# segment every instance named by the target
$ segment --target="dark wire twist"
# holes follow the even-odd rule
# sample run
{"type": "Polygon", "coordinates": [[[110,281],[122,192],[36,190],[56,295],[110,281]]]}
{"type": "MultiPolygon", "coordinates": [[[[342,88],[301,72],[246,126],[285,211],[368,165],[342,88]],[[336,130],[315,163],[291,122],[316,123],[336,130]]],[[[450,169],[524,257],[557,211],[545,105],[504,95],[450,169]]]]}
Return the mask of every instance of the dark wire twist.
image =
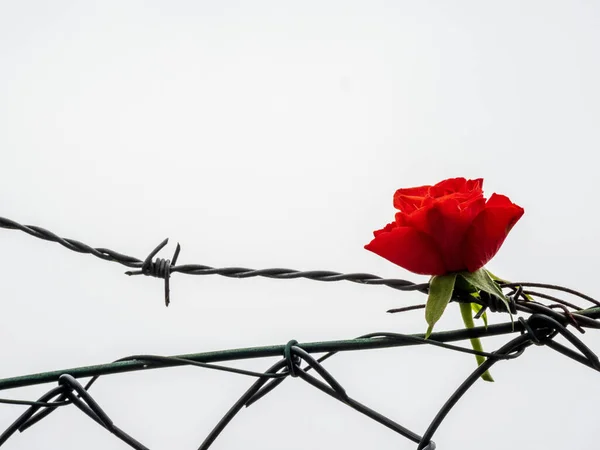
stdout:
{"type": "Polygon", "coordinates": [[[136,271],[130,271],[124,272],[128,275],[138,275],[142,274],[148,276],[164,279],[165,306],[169,307],[170,301],[170,278],[171,272],[175,266],[177,260],[181,249],[179,242],[177,245],[172,260],[158,258],[153,261],[153,259],[159,251],[167,245],[169,239],[165,239],[149,254],[143,262],[140,270],[136,271]]]}
{"type": "Polygon", "coordinates": [[[344,280],[367,285],[382,285],[403,291],[418,291],[426,293],[428,289],[428,283],[417,284],[407,280],[399,279],[386,279],[369,273],[353,273],[345,274],[333,271],[316,270],[310,271],[303,271],[281,268],[274,268],[257,270],[241,267],[235,267],[215,268],[210,266],[197,264],[175,265],[180,251],[179,243],[171,261],[159,258],[153,261],[158,252],[168,244],[168,238],[162,242],[143,260],[105,248],[95,248],[76,240],[68,238],[63,238],[44,228],[32,225],[23,225],[9,219],[0,217],[0,228],[20,230],[36,238],[57,243],[74,252],[90,254],[101,259],[118,263],[137,270],[126,271],[126,275],[143,275],[161,278],[165,280],[165,304],[170,304],[170,292],[169,279],[171,274],[176,272],[191,275],[219,275],[232,278],[264,277],[276,279],[291,279],[304,278],[318,281],[331,282],[344,280]]]}

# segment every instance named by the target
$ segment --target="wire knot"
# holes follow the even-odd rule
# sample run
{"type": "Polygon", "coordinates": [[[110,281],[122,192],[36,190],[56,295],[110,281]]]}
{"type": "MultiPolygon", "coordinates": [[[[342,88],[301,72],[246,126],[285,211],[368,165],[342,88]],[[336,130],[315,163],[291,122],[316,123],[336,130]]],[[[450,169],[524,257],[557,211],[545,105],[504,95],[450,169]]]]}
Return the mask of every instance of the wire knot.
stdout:
{"type": "Polygon", "coordinates": [[[300,366],[301,358],[297,355],[292,352],[292,347],[299,343],[295,340],[290,340],[284,348],[284,356],[287,366],[289,373],[293,378],[298,376],[296,369],[300,366]]]}
{"type": "MultiPolygon", "coordinates": [[[[505,302],[500,298],[494,295],[492,295],[484,291],[479,291],[480,298],[486,307],[492,312],[507,312],[507,306],[505,302]]],[[[512,314],[517,314],[516,303],[515,301],[517,297],[516,295],[514,296],[508,296],[508,311],[512,314]]]]}
{"type": "Polygon", "coordinates": [[[170,271],[171,261],[167,259],[157,258],[156,260],[151,262],[147,267],[142,267],[142,271],[144,275],[165,279],[170,276],[170,271]]]}
{"type": "Polygon", "coordinates": [[[165,279],[165,306],[169,306],[170,302],[170,281],[171,270],[175,265],[181,249],[180,244],[178,243],[172,260],[160,258],[153,259],[160,250],[166,246],[168,242],[168,238],[160,243],[147,257],[143,262],[140,270],[124,272],[128,275],[142,275],[165,279]]]}
{"type": "Polygon", "coordinates": [[[525,320],[523,317],[519,317],[519,322],[523,325],[524,330],[530,337],[533,343],[538,346],[543,346],[559,331],[553,323],[548,320],[547,316],[538,314],[534,314],[525,320]],[[534,324],[537,320],[538,323],[534,324]]]}
{"type": "Polygon", "coordinates": [[[90,417],[95,420],[102,426],[114,434],[115,430],[115,427],[112,420],[109,417],[81,384],[72,376],[68,374],[61,374],[57,383],[65,389],[64,392],[69,400],[90,417]],[[77,395],[73,395],[74,391],[77,395]]]}

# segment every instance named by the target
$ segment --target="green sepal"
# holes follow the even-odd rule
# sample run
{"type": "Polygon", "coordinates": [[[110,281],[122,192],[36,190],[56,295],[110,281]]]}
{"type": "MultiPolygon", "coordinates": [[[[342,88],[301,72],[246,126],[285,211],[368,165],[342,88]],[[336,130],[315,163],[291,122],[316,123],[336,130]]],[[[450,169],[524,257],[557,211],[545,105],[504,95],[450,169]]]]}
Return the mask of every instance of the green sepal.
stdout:
{"type": "MultiPolygon", "coordinates": [[[[464,278],[461,275],[456,278],[455,286],[455,290],[473,295],[477,297],[478,295],[479,289],[474,286],[464,278]]],[[[457,274],[462,275],[462,273],[457,274]]]]}
{"type": "Polygon", "coordinates": [[[457,275],[455,272],[447,275],[436,276],[432,276],[429,286],[429,293],[425,311],[425,316],[428,326],[426,334],[427,339],[430,335],[436,322],[440,319],[450,300],[453,292],[457,275]]]}
{"type": "MultiPolygon", "coordinates": [[[[469,304],[465,303],[460,303],[461,316],[462,316],[464,324],[467,329],[474,328],[474,324],[472,315],[472,311],[474,308],[474,303],[469,304]]],[[[479,351],[483,352],[483,347],[480,338],[471,338],[470,340],[473,350],[479,351]]],[[[494,381],[489,371],[485,371],[481,376],[482,379],[486,381],[492,382],[494,381]]],[[[475,355],[478,365],[482,364],[486,361],[486,357],[479,355],[475,355]]],[[[481,308],[479,304],[478,306],[481,308]]]]}
{"type": "Polygon", "coordinates": [[[460,272],[460,276],[467,282],[476,288],[500,299],[504,303],[512,321],[513,321],[513,317],[510,311],[509,300],[505,295],[487,270],[482,268],[474,272],[460,272]]]}

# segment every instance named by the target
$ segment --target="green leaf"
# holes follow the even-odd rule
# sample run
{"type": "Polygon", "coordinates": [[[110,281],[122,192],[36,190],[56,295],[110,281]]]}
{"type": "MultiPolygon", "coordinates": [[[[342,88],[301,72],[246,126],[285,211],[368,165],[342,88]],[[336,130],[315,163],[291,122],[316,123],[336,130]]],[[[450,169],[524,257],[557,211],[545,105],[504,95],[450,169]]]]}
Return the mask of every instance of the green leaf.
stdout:
{"type": "Polygon", "coordinates": [[[500,288],[494,281],[488,271],[482,268],[474,272],[461,272],[459,275],[476,288],[502,300],[510,314],[512,321],[512,315],[510,312],[509,301],[500,288]]]}
{"type": "MultiPolygon", "coordinates": [[[[472,315],[472,311],[475,304],[460,303],[461,315],[466,328],[473,328],[474,324],[472,315]]],[[[483,351],[483,347],[480,338],[471,338],[470,340],[473,350],[479,351],[483,351]]],[[[482,379],[486,381],[492,382],[494,381],[489,371],[485,371],[481,376],[482,379]]],[[[486,359],[483,355],[475,355],[478,365],[481,365],[486,359]]],[[[475,306],[481,307],[477,305],[475,306]]]]}
{"type": "Polygon", "coordinates": [[[430,281],[429,294],[425,310],[425,316],[428,326],[426,334],[426,338],[429,337],[435,324],[441,317],[452,296],[456,279],[456,273],[438,276],[433,276],[430,281]]]}

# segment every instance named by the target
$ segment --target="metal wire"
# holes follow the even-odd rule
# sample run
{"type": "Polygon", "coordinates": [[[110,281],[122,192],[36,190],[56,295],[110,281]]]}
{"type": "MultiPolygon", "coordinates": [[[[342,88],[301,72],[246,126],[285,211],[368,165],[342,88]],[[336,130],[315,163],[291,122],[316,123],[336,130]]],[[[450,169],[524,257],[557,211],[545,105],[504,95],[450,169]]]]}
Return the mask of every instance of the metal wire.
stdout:
{"type": "MultiPolygon", "coordinates": [[[[59,370],[4,379],[0,379],[0,390],[47,383],[59,384],[35,401],[8,399],[0,399],[0,403],[29,406],[0,436],[0,447],[17,431],[22,432],[32,427],[59,407],[74,406],[116,437],[136,450],[149,449],[115,425],[108,415],[88,391],[100,376],[135,371],[187,365],[208,369],[224,371],[258,378],[228,411],[200,445],[199,450],[207,450],[238,413],[273,391],[288,377],[299,378],[324,393],[417,444],[417,450],[435,450],[433,435],[453,407],[483,373],[499,361],[520,357],[530,345],[545,345],[561,354],[594,370],[600,371],[600,360],[586,344],[568,329],[570,324],[582,334],[585,328],[600,328],[600,302],[575,290],[555,285],[536,283],[505,283],[497,283],[503,289],[509,290],[509,310],[493,296],[481,295],[479,300],[455,292],[453,302],[478,302],[482,306],[479,315],[486,311],[530,314],[529,318],[518,317],[518,321],[482,327],[433,333],[427,340],[422,334],[410,335],[385,332],[371,333],[355,339],[301,344],[293,340],[284,345],[238,349],[175,356],[139,355],[130,356],[108,364],[59,370]],[[442,406],[422,436],[352,398],[346,390],[321,363],[339,352],[412,345],[434,345],[448,350],[485,356],[486,360],[472,372],[442,406]],[[449,342],[513,333],[520,334],[494,352],[482,352],[454,345],[449,342]],[[268,357],[281,355],[282,359],[262,373],[215,364],[219,362],[268,357]],[[565,293],[592,304],[590,309],[550,294],[527,291],[528,286],[565,293]],[[570,346],[555,342],[555,336],[562,336],[570,346]],[[92,377],[84,387],[77,379],[92,377]],[[317,360],[312,353],[326,353],[317,360]],[[552,304],[544,304],[539,299],[550,300],[552,304]]],[[[233,278],[264,277],[278,279],[304,278],[326,282],[343,280],[370,285],[384,285],[398,290],[428,292],[428,284],[418,284],[398,279],[386,279],[367,273],[344,274],[330,271],[300,271],[278,268],[257,270],[238,267],[216,268],[199,264],[176,265],[180,250],[179,243],[171,260],[155,258],[168,241],[164,240],[143,260],[104,248],[94,248],[76,240],[61,237],[40,227],[25,225],[0,217],[0,228],[20,230],[40,239],[56,242],[74,252],[91,254],[101,259],[116,262],[136,270],[128,271],[127,275],[145,275],[165,279],[165,302],[168,307],[170,299],[169,279],[172,273],[199,275],[215,274],[233,278]]],[[[420,309],[422,304],[389,311],[420,309]]]]}
{"type": "MultiPolygon", "coordinates": [[[[8,378],[0,379],[0,391],[16,388],[56,382],[62,374],[68,373],[77,378],[93,377],[131,372],[135,371],[148,370],[191,364],[203,367],[224,370],[223,366],[213,365],[219,362],[281,356],[284,351],[285,346],[281,345],[268,346],[179,355],[172,358],[164,357],[158,365],[155,360],[156,356],[129,356],[112,363],[63,369],[8,378]]],[[[427,340],[424,334],[406,335],[395,333],[373,333],[357,339],[305,343],[301,344],[302,348],[311,353],[344,352],[348,351],[378,349],[428,344],[439,346],[445,345],[449,342],[455,342],[477,337],[485,337],[503,335],[521,331],[523,326],[518,323],[503,323],[469,329],[433,332],[427,340]]],[[[467,349],[462,350],[467,353],[479,354],[473,350],[467,349]]],[[[238,369],[227,368],[234,372],[238,369]]]]}
{"type": "Polygon", "coordinates": [[[428,283],[418,284],[403,279],[385,279],[375,275],[366,273],[357,273],[345,274],[337,272],[321,270],[313,271],[300,271],[291,269],[279,268],[264,269],[258,270],[241,267],[234,267],[216,268],[205,265],[195,264],[175,265],[180,252],[179,243],[171,262],[158,258],[153,260],[157,253],[168,244],[168,239],[164,240],[150,252],[148,256],[143,260],[105,248],[95,248],[74,239],[62,238],[54,233],[41,227],[30,225],[23,225],[9,219],[0,217],[0,228],[19,230],[39,239],[58,243],[69,250],[80,253],[89,254],[101,259],[118,263],[127,267],[139,270],[126,271],[126,275],[146,275],[165,279],[165,303],[169,304],[169,288],[168,281],[171,274],[180,273],[191,275],[218,275],[233,278],[263,277],[277,279],[292,279],[303,278],[326,282],[340,281],[344,280],[367,285],[384,285],[398,290],[427,292],[428,283]]]}
{"type": "MultiPolygon", "coordinates": [[[[144,260],[102,247],[95,248],[72,238],[63,238],[52,232],[41,227],[32,225],[24,225],[0,216],[0,228],[20,230],[36,238],[57,243],[74,252],[89,254],[101,259],[118,263],[137,270],[126,271],[126,275],[144,275],[165,279],[165,303],[168,307],[170,300],[170,276],[174,273],[193,275],[218,275],[233,278],[263,277],[284,280],[303,278],[323,282],[346,281],[368,285],[380,285],[403,291],[416,291],[428,293],[429,283],[416,283],[401,279],[387,279],[368,273],[344,273],[322,270],[302,271],[283,268],[253,269],[241,267],[231,267],[215,268],[207,265],[195,264],[176,265],[181,249],[179,242],[171,260],[154,257],[167,245],[169,239],[165,239],[152,250],[144,260]]],[[[564,292],[589,302],[596,306],[600,306],[600,301],[570,288],[549,284],[524,282],[518,283],[499,282],[499,287],[511,289],[514,296],[511,306],[513,315],[516,311],[530,312],[530,308],[526,305],[529,300],[526,296],[536,294],[540,297],[550,299],[557,303],[562,303],[575,309],[580,308],[570,303],[547,294],[518,290],[519,287],[536,287],[564,292]]],[[[506,310],[504,304],[491,296],[484,296],[480,299],[455,293],[451,301],[477,302],[494,312],[506,310]]]]}
{"type": "MultiPolygon", "coordinates": [[[[292,341],[285,345],[235,350],[174,357],[160,357],[152,355],[143,355],[127,358],[128,361],[114,363],[115,368],[125,369],[118,364],[137,364],[125,370],[145,370],[153,368],[187,365],[222,370],[222,366],[214,366],[208,363],[198,364],[198,360],[233,360],[280,355],[284,358],[263,373],[237,370],[237,373],[258,378],[217,424],[198,449],[206,450],[244,406],[249,406],[271,391],[290,375],[300,378],[321,391],[410,440],[418,444],[418,450],[431,450],[436,447],[431,438],[452,408],[485,371],[498,361],[517,358],[531,345],[546,345],[566,356],[595,370],[600,372],[600,362],[594,352],[561,323],[553,318],[542,314],[533,314],[529,319],[516,322],[513,329],[512,324],[508,323],[466,330],[435,333],[427,340],[421,335],[406,335],[395,333],[376,333],[352,340],[302,344],[292,341]],[[309,354],[327,351],[334,352],[421,344],[441,346],[450,350],[484,355],[488,359],[465,380],[442,407],[422,436],[393,421],[352,398],[341,385],[321,364],[332,352],[317,360],[309,354]],[[466,338],[468,332],[481,337],[503,334],[522,333],[517,337],[492,353],[479,352],[445,343],[466,338]],[[559,333],[574,347],[569,348],[552,340],[559,333]],[[316,378],[308,373],[311,368],[322,378],[316,378]],[[302,361],[309,363],[305,369],[300,367],[302,361]]],[[[106,374],[107,364],[85,368],[57,371],[44,378],[39,374],[28,377],[28,384],[23,376],[19,383],[14,383],[15,379],[0,380],[0,389],[37,384],[43,379],[48,383],[58,373],[62,373],[58,378],[59,387],[52,389],[29,407],[0,437],[0,446],[18,430],[24,431],[45,417],[57,407],[71,403],[108,431],[136,450],[148,448],[115,425],[88,392],[93,380],[84,387],[77,382],[76,378],[106,374]],[[47,402],[58,395],[58,404],[47,402]],[[60,401],[65,398],[70,402],[60,401]]]]}

